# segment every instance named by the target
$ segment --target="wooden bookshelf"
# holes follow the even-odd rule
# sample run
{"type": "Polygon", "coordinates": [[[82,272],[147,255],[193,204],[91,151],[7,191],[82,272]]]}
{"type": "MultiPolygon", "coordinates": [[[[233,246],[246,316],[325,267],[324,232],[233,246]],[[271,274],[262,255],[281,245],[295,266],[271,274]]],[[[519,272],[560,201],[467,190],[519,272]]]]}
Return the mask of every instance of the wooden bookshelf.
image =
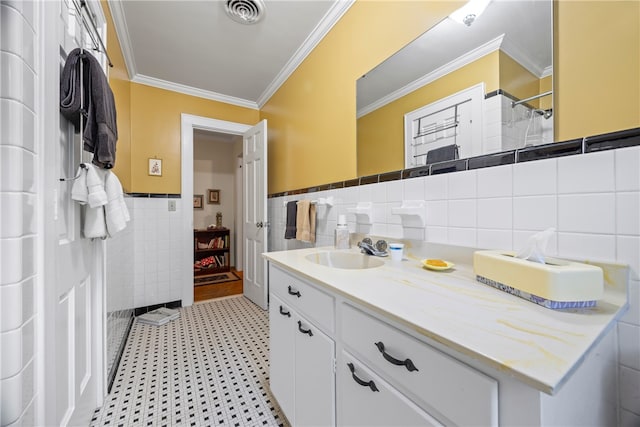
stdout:
{"type": "Polygon", "coordinates": [[[200,276],[230,271],[230,231],[226,228],[217,228],[213,229],[208,229],[194,230],[194,276],[200,276]]]}

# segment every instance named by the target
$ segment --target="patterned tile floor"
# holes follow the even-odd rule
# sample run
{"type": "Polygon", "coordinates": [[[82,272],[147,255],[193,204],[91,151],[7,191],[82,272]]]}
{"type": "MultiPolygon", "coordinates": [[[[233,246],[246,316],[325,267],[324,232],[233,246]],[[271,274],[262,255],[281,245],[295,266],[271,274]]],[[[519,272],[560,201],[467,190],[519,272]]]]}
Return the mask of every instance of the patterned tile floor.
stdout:
{"type": "Polygon", "coordinates": [[[289,426],[268,387],[269,373],[269,337],[267,313],[242,296],[236,296],[199,303],[181,309],[179,318],[162,326],[145,325],[135,322],[130,333],[111,392],[105,400],[104,406],[95,411],[91,426],[289,426]]]}

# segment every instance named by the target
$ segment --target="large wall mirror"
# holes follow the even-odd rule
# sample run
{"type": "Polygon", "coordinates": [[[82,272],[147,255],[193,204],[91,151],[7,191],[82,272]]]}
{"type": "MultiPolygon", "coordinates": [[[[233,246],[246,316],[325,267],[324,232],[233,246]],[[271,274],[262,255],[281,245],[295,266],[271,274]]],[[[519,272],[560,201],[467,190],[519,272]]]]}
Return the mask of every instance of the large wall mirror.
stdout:
{"type": "Polygon", "coordinates": [[[553,116],[552,71],[553,21],[551,0],[494,1],[469,25],[446,18],[357,81],[357,129],[358,175],[363,176],[420,166],[451,159],[475,156],[553,142],[553,116]]]}

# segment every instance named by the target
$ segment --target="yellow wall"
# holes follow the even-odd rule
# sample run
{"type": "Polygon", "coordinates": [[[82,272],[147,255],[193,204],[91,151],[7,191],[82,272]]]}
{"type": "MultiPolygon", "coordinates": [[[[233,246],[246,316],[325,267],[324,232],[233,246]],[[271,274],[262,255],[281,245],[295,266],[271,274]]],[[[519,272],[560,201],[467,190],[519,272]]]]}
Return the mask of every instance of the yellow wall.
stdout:
{"type": "Polygon", "coordinates": [[[563,1],[555,3],[556,25],[554,37],[554,60],[555,140],[561,141],[584,136],[603,133],[640,126],[640,1],[563,1]]]}
{"type": "MultiPolygon", "coordinates": [[[[544,93],[552,90],[553,76],[552,75],[541,78],[539,82],[539,93],[544,93]]],[[[546,110],[553,107],[553,94],[549,95],[539,99],[539,108],[546,110]]]]}
{"type": "Polygon", "coordinates": [[[117,154],[114,171],[119,178],[126,192],[147,193],[181,193],[181,114],[184,113],[252,125],[259,121],[259,111],[138,84],[129,81],[122,53],[115,31],[108,5],[102,0],[102,7],[107,19],[107,29],[108,51],[114,67],[109,70],[109,81],[113,91],[116,104],[118,131],[117,154]],[[148,175],[148,158],[159,158],[163,160],[163,171],[161,177],[148,175]]]}
{"type": "Polygon", "coordinates": [[[131,179],[133,192],[154,193],[181,193],[181,114],[183,113],[252,125],[259,121],[259,111],[195,97],[140,84],[131,83],[131,179]],[[147,175],[148,158],[162,158],[163,173],[161,177],[147,175]]]}
{"type": "Polygon", "coordinates": [[[412,111],[484,81],[486,93],[499,89],[499,53],[495,51],[408,94],[397,100],[358,119],[357,134],[357,171],[359,176],[364,176],[389,171],[404,169],[404,115],[412,111]]]}
{"type": "Polygon", "coordinates": [[[361,76],[461,5],[463,1],[422,2],[408,1],[360,1],[356,2],[291,76],[262,108],[260,117],[268,119],[269,133],[269,173],[268,192],[273,193],[343,180],[356,177],[356,114],[355,110],[356,80],[361,76]],[[403,24],[390,27],[389,22],[403,24]]]}
{"type": "MultiPolygon", "coordinates": [[[[499,58],[499,88],[514,96],[519,99],[525,99],[539,93],[540,80],[520,64],[504,52],[500,51],[499,58]]],[[[536,99],[528,103],[537,108],[539,103],[536,99]]]]}
{"type": "Polygon", "coordinates": [[[117,114],[118,141],[116,147],[116,163],[113,171],[118,177],[121,182],[125,192],[131,192],[131,145],[130,132],[131,128],[130,99],[130,84],[123,56],[121,52],[121,48],[115,32],[109,8],[105,0],[101,0],[101,5],[107,21],[107,50],[113,65],[108,71],[109,82],[113,92],[117,114]]]}
{"type": "MultiPolygon", "coordinates": [[[[538,94],[542,82],[538,78],[504,52],[495,51],[421,88],[358,119],[357,132],[357,172],[359,176],[364,176],[389,171],[404,169],[404,115],[407,113],[484,81],[486,93],[501,89],[518,98],[523,99],[538,94]]],[[[529,103],[537,107],[539,102],[536,100],[529,103]]]]}
{"type": "MultiPolygon", "coordinates": [[[[269,193],[279,192],[357,177],[355,98],[355,80],[461,5],[463,1],[423,2],[411,1],[395,2],[358,0],[303,63],[270,99],[260,112],[126,82],[123,62],[109,17],[109,53],[116,67],[110,71],[110,80],[117,102],[119,135],[116,171],[128,192],[180,193],[180,112],[251,124],[265,117],[269,122],[269,193]],[[163,158],[164,177],[149,177],[146,173],[147,158],[156,156],[163,158]]],[[[560,1],[555,3],[554,70],[554,110],[556,141],[640,126],[640,1],[560,1]]],[[[105,14],[109,15],[108,7],[103,3],[105,14]]],[[[542,80],[540,88],[550,83],[542,80]]]]}

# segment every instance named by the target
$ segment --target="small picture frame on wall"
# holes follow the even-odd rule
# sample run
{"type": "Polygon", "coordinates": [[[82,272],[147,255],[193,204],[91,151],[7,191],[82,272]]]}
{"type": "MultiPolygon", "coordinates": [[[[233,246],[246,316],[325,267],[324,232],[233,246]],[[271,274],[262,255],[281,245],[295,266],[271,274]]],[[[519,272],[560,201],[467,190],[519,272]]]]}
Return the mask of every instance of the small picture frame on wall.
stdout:
{"type": "Polygon", "coordinates": [[[162,176],[162,161],[161,159],[153,158],[149,158],[148,161],[148,175],[153,176],[162,176]]]}
{"type": "Polygon", "coordinates": [[[196,209],[203,209],[203,195],[194,195],[193,198],[193,208],[196,209]]]}
{"type": "Polygon", "coordinates": [[[208,192],[208,203],[211,204],[220,204],[220,190],[218,189],[209,189],[208,192]]]}

